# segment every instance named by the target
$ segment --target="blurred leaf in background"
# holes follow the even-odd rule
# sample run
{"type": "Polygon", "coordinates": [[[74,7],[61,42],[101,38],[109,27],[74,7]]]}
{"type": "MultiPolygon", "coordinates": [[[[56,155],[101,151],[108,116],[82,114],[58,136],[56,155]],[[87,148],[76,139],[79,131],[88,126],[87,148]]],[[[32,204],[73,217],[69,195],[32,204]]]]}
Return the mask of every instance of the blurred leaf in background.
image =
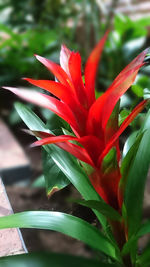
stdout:
{"type": "MultiPolygon", "coordinates": [[[[113,2],[109,9],[105,2],[96,0],[92,1],[88,0],[42,0],[29,0],[25,1],[13,0],[0,0],[0,66],[1,70],[0,81],[0,85],[15,86],[20,85],[26,87],[27,85],[20,77],[29,77],[41,79],[47,79],[52,78],[51,74],[36,61],[33,55],[38,54],[48,58],[55,62],[59,62],[59,58],[60,44],[65,43],[72,50],[78,50],[81,54],[84,64],[91,50],[104,33],[108,27],[111,29],[110,35],[105,47],[97,77],[96,90],[97,95],[102,94],[109,86],[113,80],[122,69],[127,64],[141,51],[146,44],[147,40],[147,28],[149,25],[149,18],[144,18],[134,21],[122,14],[115,14],[115,9],[118,5],[118,1],[113,2]]],[[[149,84],[147,76],[148,71],[148,66],[140,75],[130,91],[121,99],[121,107],[127,109],[132,99],[134,107],[143,95],[143,88],[149,88],[149,84]]],[[[9,110],[11,106],[6,99],[8,94],[0,96],[0,108],[7,103],[9,110]]],[[[14,113],[10,117],[9,122],[14,125],[19,123],[18,117],[14,113]]],[[[39,112],[44,116],[47,121],[48,114],[43,114],[42,110],[39,112]]],[[[10,96],[10,102],[13,102],[10,96]]]]}

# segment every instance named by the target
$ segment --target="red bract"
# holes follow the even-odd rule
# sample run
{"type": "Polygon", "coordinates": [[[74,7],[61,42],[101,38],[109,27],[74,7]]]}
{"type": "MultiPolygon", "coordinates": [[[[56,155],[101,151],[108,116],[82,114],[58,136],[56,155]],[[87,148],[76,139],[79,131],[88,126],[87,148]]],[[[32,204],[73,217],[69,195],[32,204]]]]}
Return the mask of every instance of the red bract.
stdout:
{"type": "MultiPolygon", "coordinates": [[[[51,110],[59,116],[69,123],[75,136],[67,135],[56,136],[51,134],[40,132],[36,132],[42,139],[34,143],[34,146],[54,143],[61,148],[69,152],[81,161],[86,163],[92,166],[92,171],[88,174],[92,184],[100,196],[109,204],[118,210],[121,208],[123,196],[119,189],[119,182],[121,178],[119,164],[120,158],[119,137],[122,133],[135,117],[145,106],[147,102],[146,100],[142,101],[131,113],[125,120],[120,127],[118,126],[119,106],[119,99],[128,89],[134,81],[139,70],[144,64],[144,59],[147,53],[146,49],[140,54],[121,72],[103,95],[96,100],[95,95],[95,80],[98,64],[108,33],[108,31],[94,49],[88,59],[85,68],[85,85],[83,82],[81,68],[81,59],[80,54],[69,50],[65,45],[62,46],[60,56],[60,66],[45,58],[36,55],[36,58],[52,72],[57,79],[57,82],[48,80],[35,80],[28,78],[23,78],[34,85],[44,89],[59,99],[33,91],[23,90],[19,90],[15,88],[6,88],[28,101],[29,101],[51,110]],[[110,150],[114,153],[112,159],[109,163],[106,157],[110,150]],[[69,141],[76,141],[75,145],[69,141]]],[[[84,163],[85,172],[87,171],[84,163]]]]}

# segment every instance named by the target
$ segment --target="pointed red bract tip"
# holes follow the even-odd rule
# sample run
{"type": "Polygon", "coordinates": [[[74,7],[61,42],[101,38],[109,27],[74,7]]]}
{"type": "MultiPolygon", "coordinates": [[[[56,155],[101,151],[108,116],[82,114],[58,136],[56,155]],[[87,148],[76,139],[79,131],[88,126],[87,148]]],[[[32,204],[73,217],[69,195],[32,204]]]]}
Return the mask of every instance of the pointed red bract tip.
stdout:
{"type": "Polygon", "coordinates": [[[35,57],[40,61],[45,59],[45,58],[39,55],[35,54],[35,57]]]}
{"type": "Polygon", "coordinates": [[[61,50],[66,50],[70,51],[65,44],[62,44],[61,46],[61,50]]]}
{"type": "Polygon", "coordinates": [[[33,143],[28,146],[31,148],[32,148],[40,146],[40,144],[36,144],[36,142],[33,143]]]}
{"type": "Polygon", "coordinates": [[[70,77],[69,66],[69,60],[72,53],[66,46],[66,45],[63,44],[61,47],[60,56],[60,65],[62,69],[66,72],[69,77],[70,77]]]}
{"type": "Polygon", "coordinates": [[[101,56],[109,31],[107,31],[103,37],[98,43],[92,51],[86,63],[85,68],[85,83],[87,94],[88,101],[89,103],[89,107],[94,103],[95,99],[95,82],[98,65],[99,62],[101,58],[101,56]]]}
{"type": "Polygon", "coordinates": [[[13,92],[18,89],[14,87],[12,87],[2,86],[2,88],[10,91],[13,92]]]}

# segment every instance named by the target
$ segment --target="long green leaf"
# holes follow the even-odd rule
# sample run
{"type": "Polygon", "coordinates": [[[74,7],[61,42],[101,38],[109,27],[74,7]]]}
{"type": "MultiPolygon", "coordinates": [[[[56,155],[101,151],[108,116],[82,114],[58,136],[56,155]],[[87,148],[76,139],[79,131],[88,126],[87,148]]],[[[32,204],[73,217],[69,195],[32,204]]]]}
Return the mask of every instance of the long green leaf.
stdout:
{"type": "Polygon", "coordinates": [[[129,229],[129,237],[130,237],[136,233],[139,227],[141,222],[143,203],[144,192],[145,184],[149,167],[150,161],[150,130],[149,125],[150,115],[150,111],[149,111],[146,118],[144,126],[142,130],[144,132],[141,140],[139,146],[138,150],[129,171],[126,188],[125,195],[125,204],[127,212],[128,221],[129,229]]]}
{"type": "Polygon", "coordinates": [[[77,200],[76,199],[72,200],[72,201],[81,205],[84,206],[88,207],[92,209],[95,209],[101,213],[105,216],[112,220],[120,220],[122,218],[120,214],[114,209],[106,203],[101,201],[91,200],[88,201],[84,200],[77,200]]]}
{"type": "Polygon", "coordinates": [[[136,140],[136,139],[138,132],[139,131],[134,131],[128,138],[125,143],[123,148],[122,157],[124,158],[130,149],[133,145],[136,140]]]}
{"type": "Polygon", "coordinates": [[[150,233],[150,220],[147,221],[143,224],[141,226],[136,235],[138,238],[148,233],[150,233]]]}
{"type": "Polygon", "coordinates": [[[76,256],[60,254],[40,252],[37,253],[34,253],[18,255],[0,258],[0,266],[5,267],[65,267],[69,266],[74,267],[78,266],[79,267],[115,267],[119,265],[115,264],[104,263],[93,259],[88,259],[76,256]]]}
{"type": "Polygon", "coordinates": [[[70,236],[84,242],[85,243],[95,249],[101,251],[107,255],[116,259],[115,250],[114,246],[110,242],[97,228],[91,225],[85,221],[77,217],[70,215],[58,212],[42,211],[29,211],[27,212],[18,213],[0,218],[0,229],[9,228],[32,228],[52,230],[57,231],[70,236]]]}
{"type": "MultiPolygon", "coordinates": [[[[66,176],[54,162],[49,153],[48,154],[44,148],[42,148],[42,155],[43,169],[45,180],[46,187],[46,191],[49,198],[54,192],[55,192],[67,186],[70,182],[66,176]]],[[[63,134],[62,129],[62,127],[66,126],[67,128],[68,124],[66,122],[54,113],[50,111],[48,111],[49,116],[47,119],[46,127],[56,135],[60,135],[63,134]]]]}
{"type": "MultiPolygon", "coordinates": [[[[126,186],[128,179],[129,173],[135,159],[136,154],[138,150],[140,143],[144,133],[140,133],[142,134],[139,134],[135,140],[136,141],[132,144],[123,160],[121,166],[121,173],[122,177],[120,181],[120,186],[119,184],[121,191],[122,189],[123,194],[124,194],[126,187],[126,186]]],[[[125,218],[126,220],[126,215],[125,218]]]]}
{"type": "MultiPolygon", "coordinates": [[[[80,192],[84,199],[89,200],[101,200],[101,199],[92,186],[87,176],[83,170],[79,165],[73,156],[54,145],[46,145],[48,146],[44,146],[44,147],[48,153],[49,153],[56,164],[62,171],[79,192],[80,192]]],[[[44,131],[48,131],[48,129],[44,123],[41,120],[30,108],[26,106],[21,103],[17,103],[16,102],[15,107],[20,116],[26,125],[32,130],[44,131]]],[[[105,217],[98,212],[96,210],[95,212],[105,230],[107,229],[107,226],[105,217]]]]}
{"type": "Polygon", "coordinates": [[[45,131],[49,131],[49,130],[41,119],[27,106],[26,106],[23,104],[19,102],[16,102],[15,104],[15,108],[17,111],[19,115],[27,126],[32,130],[45,131]]]}

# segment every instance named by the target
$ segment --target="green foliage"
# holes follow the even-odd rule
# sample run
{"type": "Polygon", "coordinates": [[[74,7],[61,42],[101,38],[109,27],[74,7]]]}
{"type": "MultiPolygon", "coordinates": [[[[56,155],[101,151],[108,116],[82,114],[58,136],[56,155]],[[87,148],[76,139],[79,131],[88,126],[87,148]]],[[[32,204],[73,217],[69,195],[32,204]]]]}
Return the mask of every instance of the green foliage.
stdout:
{"type": "MultiPolygon", "coordinates": [[[[126,188],[125,193],[125,204],[127,211],[127,215],[129,227],[129,236],[131,236],[136,233],[136,232],[139,227],[141,222],[142,210],[144,193],[145,183],[147,176],[148,171],[150,162],[150,132],[149,123],[148,123],[150,119],[150,113],[149,111],[146,117],[143,129],[141,130],[143,135],[139,144],[139,146],[137,152],[134,151],[134,158],[130,167],[128,175],[126,188]]],[[[128,151],[131,151],[132,147],[131,149],[128,151]]]]}
{"type": "Polygon", "coordinates": [[[122,177],[120,181],[120,186],[123,190],[123,192],[124,192],[128,178],[128,177],[130,170],[132,167],[133,162],[135,158],[135,156],[139,148],[139,145],[143,136],[143,134],[141,134],[137,137],[136,135],[138,134],[134,133],[133,133],[130,139],[128,139],[126,145],[125,143],[125,147],[124,151],[125,157],[123,159],[121,166],[121,173],[122,177]]]}
{"type": "Polygon", "coordinates": [[[101,251],[112,258],[116,259],[116,254],[114,246],[110,242],[97,228],[91,225],[85,221],[74,216],[58,212],[42,211],[31,211],[27,212],[18,213],[0,218],[0,229],[8,228],[12,227],[13,228],[31,228],[51,230],[60,232],[82,241],[94,249],[101,251]]]}
{"type": "Polygon", "coordinates": [[[32,187],[38,188],[39,187],[44,187],[45,189],[45,180],[44,175],[40,175],[40,176],[36,178],[36,180],[32,183],[32,187]]]}
{"type": "Polygon", "coordinates": [[[120,112],[119,117],[119,126],[120,126],[130,113],[129,110],[125,109],[124,109],[120,112]]]}
{"type": "MultiPolygon", "coordinates": [[[[149,18],[141,19],[134,21],[127,17],[122,14],[117,14],[114,18],[114,30],[110,33],[108,42],[106,44],[104,51],[102,64],[100,66],[99,80],[100,88],[106,89],[123,68],[142,50],[145,44],[147,33],[146,26],[150,25],[149,24],[149,18]]],[[[133,85],[134,94],[138,96],[142,94],[141,88],[136,91],[133,85]]],[[[132,95],[128,93],[128,97],[131,99],[132,95]]],[[[141,79],[143,76],[141,74],[141,79]]]]}
{"type": "Polygon", "coordinates": [[[70,201],[74,202],[83,206],[90,207],[88,208],[94,209],[98,211],[102,214],[108,218],[112,220],[121,220],[121,215],[114,209],[109,205],[105,203],[107,202],[101,201],[91,200],[87,201],[83,200],[75,200],[71,199],[70,201]]]}
{"type": "Polygon", "coordinates": [[[45,180],[46,192],[48,197],[49,197],[55,192],[63,188],[69,184],[70,182],[61,170],[60,170],[51,157],[46,151],[45,149],[42,149],[42,153],[43,171],[45,180]]]}
{"type": "MultiPolygon", "coordinates": [[[[50,155],[52,159],[55,163],[66,176],[75,187],[81,194],[84,198],[86,200],[101,200],[100,196],[98,195],[92,186],[88,178],[83,170],[74,158],[73,156],[59,148],[54,145],[48,145],[43,147],[46,149],[46,150],[50,155]]],[[[15,107],[20,116],[25,123],[31,130],[44,131],[48,131],[47,127],[30,108],[20,103],[16,103],[15,107]]],[[[100,213],[96,212],[95,212],[100,221],[106,231],[106,221],[104,217],[100,213]]]]}
{"type": "Polygon", "coordinates": [[[102,164],[102,170],[104,174],[111,173],[112,170],[116,169],[118,165],[117,164],[117,157],[116,148],[112,148],[104,158],[102,164]]]}
{"type": "Polygon", "coordinates": [[[142,254],[143,255],[138,256],[137,261],[137,266],[143,267],[141,266],[145,267],[149,267],[150,259],[150,244],[148,244],[148,247],[147,245],[142,254]]]}
{"type": "Polygon", "coordinates": [[[49,266],[56,267],[65,267],[69,265],[69,266],[76,267],[76,266],[81,267],[100,267],[98,266],[105,267],[117,267],[117,265],[105,263],[92,259],[87,259],[80,257],[69,255],[62,254],[58,254],[42,252],[43,253],[40,252],[36,253],[32,253],[6,257],[1,257],[0,262],[1,266],[6,267],[51,267],[49,266]]]}
{"type": "MultiPolygon", "coordinates": [[[[42,72],[41,67],[34,58],[33,54],[51,55],[52,59],[56,60],[56,53],[58,58],[57,50],[58,50],[57,34],[55,31],[51,31],[44,29],[37,28],[33,30],[30,29],[22,33],[14,32],[10,27],[0,24],[1,35],[0,38],[0,49],[1,59],[0,64],[1,70],[0,83],[3,84],[7,82],[7,84],[11,84],[21,83],[19,78],[27,76],[36,78],[35,73],[42,76],[47,75],[46,73],[42,72]]],[[[25,84],[23,81],[22,83],[24,86],[25,84]]]]}

